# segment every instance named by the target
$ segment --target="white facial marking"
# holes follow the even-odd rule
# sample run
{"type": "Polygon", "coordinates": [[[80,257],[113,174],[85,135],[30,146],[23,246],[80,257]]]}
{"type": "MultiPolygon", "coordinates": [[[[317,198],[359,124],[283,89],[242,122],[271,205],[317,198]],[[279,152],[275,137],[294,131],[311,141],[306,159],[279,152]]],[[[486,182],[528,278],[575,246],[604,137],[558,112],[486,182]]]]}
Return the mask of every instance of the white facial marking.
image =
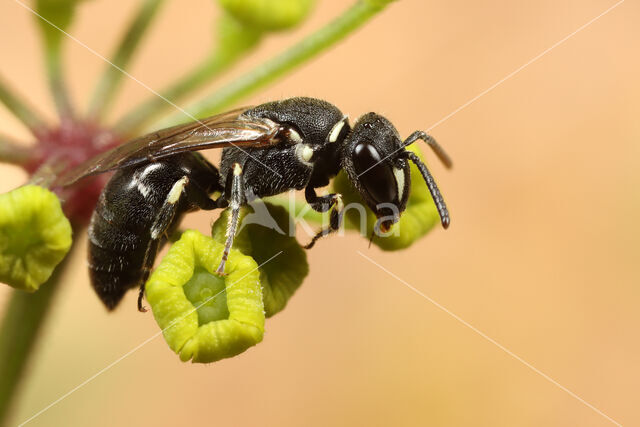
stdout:
{"type": "Polygon", "coordinates": [[[310,162],[311,158],[313,157],[314,151],[312,147],[306,144],[298,144],[295,150],[298,158],[300,162],[308,166],[313,166],[313,163],[310,162]]]}
{"type": "Polygon", "coordinates": [[[188,177],[184,176],[173,185],[167,197],[167,202],[171,204],[175,204],[179,199],[182,192],[184,188],[188,182],[188,177]]]}
{"type": "Polygon", "coordinates": [[[338,137],[339,136],[341,131],[346,123],[348,116],[345,116],[342,120],[335,125],[330,133],[329,138],[329,142],[332,143],[336,142],[338,137]]]}
{"type": "Polygon", "coordinates": [[[237,163],[236,162],[233,166],[233,172],[235,176],[238,176],[242,174],[242,167],[237,163]]]}
{"type": "Polygon", "coordinates": [[[289,128],[289,137],[292,142],[296,144],[298,144],[302,142],[303,141],[301,136],[300,135],[296,130],[291,128],[290,130],[289,128]]]}
{"type": "Polygon", "coordinates": [[[393,170],[396,180],[398,187],[398,200],[402,200],[404,189],[405,183],[405,179],[404,170],[399,168],[394,168],[393,170]]]}

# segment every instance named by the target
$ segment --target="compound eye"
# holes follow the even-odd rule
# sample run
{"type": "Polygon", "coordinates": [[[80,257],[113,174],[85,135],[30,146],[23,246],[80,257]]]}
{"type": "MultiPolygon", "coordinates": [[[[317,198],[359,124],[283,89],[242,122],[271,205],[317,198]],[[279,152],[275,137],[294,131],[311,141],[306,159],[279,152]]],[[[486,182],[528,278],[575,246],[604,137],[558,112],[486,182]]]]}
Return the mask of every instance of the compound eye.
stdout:
{"type": "Polygon", "coordinates": [[[380,154],[372,144],[368,143],[359,143],[354,148],[352,156],[354,168],[357,174],[359,182],[365,189],[370,197],[376,204],[387,203],[398,204],[398,187],[392,170],[390,166],[384,162],[380,154]]]}

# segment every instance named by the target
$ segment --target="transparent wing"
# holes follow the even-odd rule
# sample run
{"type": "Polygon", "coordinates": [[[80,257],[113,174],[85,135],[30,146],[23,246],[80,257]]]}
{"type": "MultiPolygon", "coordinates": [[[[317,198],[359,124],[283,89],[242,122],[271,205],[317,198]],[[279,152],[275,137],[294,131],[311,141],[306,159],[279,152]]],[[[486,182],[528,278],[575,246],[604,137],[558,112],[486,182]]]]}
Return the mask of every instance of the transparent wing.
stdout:
{"type": "Polygon", "coordinates": [[[265,147],[277,143],[277,135],[282,127],[269,119],[240,117],[242,113],[249,108],[245,107],[198,121],[160,130],[137,138],[93,158],[62,174],[56,181],[56,186],[68,186],[85,177],[147,162],[182,152],[232,146],[245,147],[265,147]]]}

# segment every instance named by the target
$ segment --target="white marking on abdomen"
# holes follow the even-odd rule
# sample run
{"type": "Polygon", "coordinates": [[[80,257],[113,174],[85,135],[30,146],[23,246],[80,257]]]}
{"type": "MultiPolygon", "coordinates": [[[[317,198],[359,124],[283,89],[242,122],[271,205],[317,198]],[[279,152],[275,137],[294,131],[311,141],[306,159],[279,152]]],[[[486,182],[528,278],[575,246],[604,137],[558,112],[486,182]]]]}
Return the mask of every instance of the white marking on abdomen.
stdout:
{"type": "Polygon", "coordinates": [[[152,163],[145,167],[143,171],[138,174],[138,179],[140,180],[144,180],[149,173],[162,166],[160,163],[152,163]]]}

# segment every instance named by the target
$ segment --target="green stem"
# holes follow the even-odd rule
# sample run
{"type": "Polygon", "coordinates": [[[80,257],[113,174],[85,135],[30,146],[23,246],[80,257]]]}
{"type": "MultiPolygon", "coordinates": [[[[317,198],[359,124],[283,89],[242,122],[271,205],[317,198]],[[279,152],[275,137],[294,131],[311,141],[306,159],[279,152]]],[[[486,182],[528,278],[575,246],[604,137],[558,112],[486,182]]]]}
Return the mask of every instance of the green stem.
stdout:
{"type": "Polygon", "coordinates": [[[45,58],[50,90],[60,118],[73,117],[73,110],[68,91],[64,78],[64,74],[62,68],[62,57],[61,52],[62,44],[57,44],[47,48],[45,58]]]}
{"type": "MultiPolygon", "coordinates": [[[[278,56],[257,67],[253,70],[206,98],[187,109],[187,114],[193,117],[202,117],[212,115],[228,108],[239,100],[287,73],[308,60],[322,52],[347,36],[367,22],[393,0],[359,0],[339,17],[278,56]]],[[[160,127],[164,127],[184,121],[184,113],[173,115],[167,120],[162,123],[160,127]]]]}
{"type": "Polygon", "coordinates": [[[46,283],[36,292],[32,294],[18,290],[14,290],[8,302],[0,328],[0,391],[0,426],[6,425],[10,409],[19,392],[18,387],[25,373],[25,369],[30,357],[34,352],[34,348],[38,334],[43,325],[54,297],[62,281],[63,273],[75,252],[73,247],[66,259],[59,265],[46,283]]]}
{"type": "Polygon", "coordinates": [[[144,127],[177,102],[213,80],[227,70],[255,47],[263,36],[261,32],[254,30],[243,25],[227,14],[223,14],[217,23],[218,39],[218,46],[215,52],[209,56],[194,69],[185,75],[176,82],[161,92],[160,96],[154,95],[120,120],[115,127],[120,134],[131,135],[139,133],[144,127]]]}
{"type": "Polygon", "coordinates": [[[115,127],[119,134],[131,135],[139,133],[145,126],[157,117],[171,105],[167,100],[175,102],[183,98],[211,80],[235,62],[232,58],[220,55],[213,55],[205,60],[195,69],[168,88],[161,93],[161,97],[155,96],[149,99],[129,113],[118,122],[115,127]]]}
{"type": "Polygon", "coordinates": [[[32,151],[30,148],[18,143],[10,137],[0,134],[0,161],[3,162],[18,165],[22,165],[32,158],[32,151]]]}
{"type": "Polygon", "coordinates": [[[125,32],[112,58],[111,63],[107,65],[97,86],[92,97],[89,109],[89,116],[99,119],[103,116],[111,105],[122,81],[123,74],[122,70],[127,68],[131,60],[133,55],[159,9],[163,4],[165,0],[146,0],[143,4],[125,32]]]}
{"type": "Polygon", "coordinates": [[[0,102],[4,104],[9,111],[17,118],[34,134],[39,130],[45,127],[45,124],[38,114],[14,93],[12,91],[6,82],[0,77],[0,102]]]}

